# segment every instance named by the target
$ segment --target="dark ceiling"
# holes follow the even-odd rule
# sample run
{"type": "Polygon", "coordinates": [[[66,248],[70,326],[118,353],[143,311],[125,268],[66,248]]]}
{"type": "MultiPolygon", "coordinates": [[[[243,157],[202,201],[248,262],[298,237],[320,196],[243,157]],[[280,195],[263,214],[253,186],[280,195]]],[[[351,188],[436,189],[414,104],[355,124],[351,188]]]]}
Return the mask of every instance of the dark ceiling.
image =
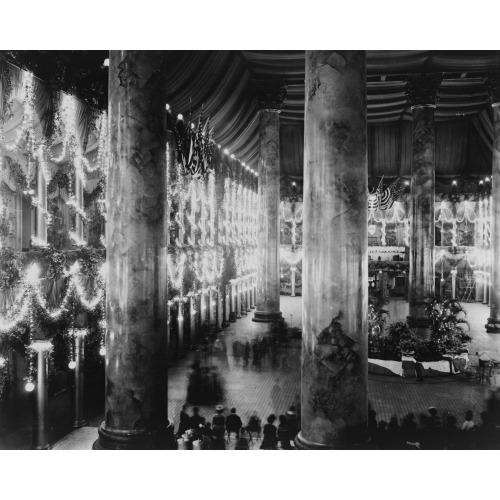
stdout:
{"type": "MultiPolygon", "coordinates": [[[[411,111],[406,101],[405,86],[408,74],[442,73],[441,96],[436,109],[436,162],[438,175],[488,174],[491,169],[492,117],[484,82],[489,72],[500,70],[500,51],[367,51],[368,153],[369,169],[371,176],[410,175],[411,111]]],[[[214,129],[215,140],[237,157],[255,168],[258,155],[258,116],[255,104],[257,83],[284,81],[288,87],[288,96],[281,114],[282,175],[300,182],[302,176],[305,51],[168,51],[168,102],[173,112],[196,118],[204,105],[204,116],[209,116],[214,129]]],[[[107,51],[11,51],[2,53],[10,62],[32,71],[43,80],[52,79],[63,89],[98,107],[106,107],[107,71],[102,65],[107,51]]]]}

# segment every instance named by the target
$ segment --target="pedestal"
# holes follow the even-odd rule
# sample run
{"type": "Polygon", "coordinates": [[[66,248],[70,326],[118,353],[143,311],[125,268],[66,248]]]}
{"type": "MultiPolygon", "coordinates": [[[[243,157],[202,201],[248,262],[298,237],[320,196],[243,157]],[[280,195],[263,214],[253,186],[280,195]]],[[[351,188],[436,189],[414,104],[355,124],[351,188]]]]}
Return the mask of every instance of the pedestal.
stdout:
{"type": "Polygon", "coordinates": [[[366,102],[366,53],[362,51],[306,51],[304,189],[303,243],[304,247],[303,271],[303,341],[302,350],[301,431],[296,441],[300,448],[315,449],[352,448],[366,441],[368,402],[367,396],[368,356],[367,308],[368,304],[368,226],[367,190],[368,180],[366,139],[367,133],[366,102]]]}
{"type": "Polygon", "coordinates": [[[110,156],[107,196],[108,213],[107,228],[107,261],[109,270],[107,292],[106,373],[105,420],[99,430],[99,438],[94,445],[94,449],[144,449],[165,447],[164,437],[168,423],[167,392],[167,285],[166,280],[167,252],[166,169],[167,119],[166,114],[165,55],[163,51],[110,51],[109,82],[110,156]]]}

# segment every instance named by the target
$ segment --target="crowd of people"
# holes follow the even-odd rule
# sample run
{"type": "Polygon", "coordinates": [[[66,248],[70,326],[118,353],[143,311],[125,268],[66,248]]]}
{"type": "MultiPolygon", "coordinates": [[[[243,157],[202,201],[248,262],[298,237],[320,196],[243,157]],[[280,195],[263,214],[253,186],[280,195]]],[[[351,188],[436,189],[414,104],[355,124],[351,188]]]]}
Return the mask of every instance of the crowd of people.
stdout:
{"type": "Polygon", "coordinates": [[[456,416],[449,412],[440,413],[435,407],[429,407],[426,413],[419,414],[418,423],[414,413],[409,412],[401,420],[394,414],[388,421],[382,420],[377,421],[376,412],[370,408],[368,420],[369,447],[377,449],[426,449],[430,450],[443,449],[457,450],[472,449],[500,449],[500,428],[497,424],[497,419],[491,412],[483,411],[480,415],[480,422],[477,421],[472,410],[466,410],[461,423],[456,416]]]}
{"type": "Polygon", "coordinates": [[[210,422],[200,415],[198,406],[192,409],[192,415],[188,414],[186,405],[184,405],[180,413],[180,418],[177,433],[173,433],[173,425],[170,430],[172,448],[214,450],[224,450],[232,438],[236,441],[235,449],[240,450],[249,449],[255,443],[260,442],[259,449],[284,449],[288,450],[294,448],[294,439],[300,429],[300,420],[295,406],[291,405],[285,415],[277,417],[273,414],[268,416],[263,426],[261,420],[255,412],[250,416],[246,426],[238,414],[236,408],[231,408],[229,414],[225,415],[225,408],[221,405],[217,406],[210,422]],[[274,424],[279,421],[278,427],[274,424]]]}
{"type": "MultiPolygon", "coordinates": [[[[378,420],[376,412],[370,408],[368,414],[368,428],[369,440],[365,443],[368,449],[426,449],[430,450],[443,449],[457,450],[464,449],[500,449],[500,398],[491,398],[488,404],[488,409],[481,412],[479,422],[471,409],[466,411],[461,422],[451,413],[447,411],[441,413],[434,407],[429,407],[426,413],[420,413],[417,418],[414,413],[408,413],[401,420],[394,414],[388,421],[378,420]]],[[[227,415],[222,405],[217,406],[210,421],[200,415],[199,407],[193,407],[191,416],[188,413],[185,404],[180,414],[179,426],[176,433],[172,423],[169,426],[169,449],[180,449],[225,450],[231,441],[236,442],[231,448],[242,450],[253,448],[290,450],[295,448],[294,440],[300,429],[300,412],[293,404],[286,413],[278,416],[272,414],[268,416],[264,425],[255,412],[250,416],[245,426],[235,407],[227,415]]]]}

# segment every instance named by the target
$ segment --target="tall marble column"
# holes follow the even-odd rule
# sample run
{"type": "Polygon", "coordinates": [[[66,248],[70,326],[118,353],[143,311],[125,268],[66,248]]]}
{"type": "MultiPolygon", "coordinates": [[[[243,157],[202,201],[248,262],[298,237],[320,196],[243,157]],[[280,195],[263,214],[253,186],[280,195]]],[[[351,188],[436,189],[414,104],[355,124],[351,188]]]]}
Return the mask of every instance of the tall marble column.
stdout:
{"type": "Polygon", "coordinates": [[[305,147],[304,154],[303,281],[301,417],[301,431],[295,441],[300,449],[320,449],[349,448],[362,445],[367,439],[367,377],[368,238],[368,218],[367,195],[368,190],[366,84],[366,51],[306,51],[305,94],[305,147]]]}
{"type": "Polygon", "coordinates": [[[166,286],[167,247],[165,198],[166,194],[166,149],[167,129],[164,56],[163,51],[110,51],[109,84],[110,156],[107,197],[108,211],[107,232],[107,259],[109,271],[107,291],[107,311],[105,397],[105,420],[99,430],[99,438],[93,446],[98,449],[137,449],[162,448],[164,432],[167,426],[167,305],[166,286]]]}
{"type": "Polygon", "coordinates": [[[491,216],[491,263],[490,286],[490,315],[485,326],[488,333],[500,333],[500,73],[496,73],[489,76],[486,82],[493,111],[494,128],[493,137],[492,183],[491,216]]]}
{"type": "Polygon", "coordinates": [[[408,101],[411,106],[413,116],[412,137],[411,193],[410,248],[409,299],[409,315],[406,320],[410,326],[423,334],[427,332],[430,325],[425,313],[425,301],[435,295],[435,273],[434,258],[435,236],[434,208],[435,194],[435,138],[434,115],[435,104],[438,98],[438,90],[441,80],[441,75],[420,75],[407,79],[407,93],[408,101]]]}
{"type": "Polygon", "coordinates": [[[280,170],[279,123],[279,115],[286,96],[286,86],[282,84],[279,88],[268,91],[261,89],[258,100],[259,112],[259,152],[258,175],[258,226],[257,249],[257,288],[256,309],[252,320],[258,322],[265,322],[282,321],[282,314],[280,310],[279,238],[280,170]]]}

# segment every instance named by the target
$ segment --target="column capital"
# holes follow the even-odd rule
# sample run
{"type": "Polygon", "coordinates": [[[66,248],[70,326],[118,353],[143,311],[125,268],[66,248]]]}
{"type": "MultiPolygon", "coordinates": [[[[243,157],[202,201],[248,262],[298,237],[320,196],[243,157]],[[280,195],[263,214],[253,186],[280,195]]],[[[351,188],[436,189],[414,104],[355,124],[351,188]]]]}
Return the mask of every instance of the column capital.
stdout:
{"type": "Polygon", "coordinates": [[[43,352],[51,350],[53,346],[51,342],[50,341],[40,340],[35,340],[27,347],[32,350],[36,352],[43,352]]]}
{"type": "Polygon", "coordinates": [[[412,108],[418,106],[432,106],[434,107],[440,96],[439,87],[442,80],[442,74],[430,74],[408,75],[405,88],[408,103],[412,108]]]}
{"type": "Polygon", "coordinates": [[[284,105],[285,100],[287,96],[287,85],[283,82],[276,84],[264,83],[262,82],[258,84],[257,97],[257,109],[260,111],[275,111],[280,112],[284,105]]]}
{"type": "Polygon", "coordinates": [[[500,72],[490,72],[484,81],[490,104],[494,107],[500,106],[500,72]]]}

